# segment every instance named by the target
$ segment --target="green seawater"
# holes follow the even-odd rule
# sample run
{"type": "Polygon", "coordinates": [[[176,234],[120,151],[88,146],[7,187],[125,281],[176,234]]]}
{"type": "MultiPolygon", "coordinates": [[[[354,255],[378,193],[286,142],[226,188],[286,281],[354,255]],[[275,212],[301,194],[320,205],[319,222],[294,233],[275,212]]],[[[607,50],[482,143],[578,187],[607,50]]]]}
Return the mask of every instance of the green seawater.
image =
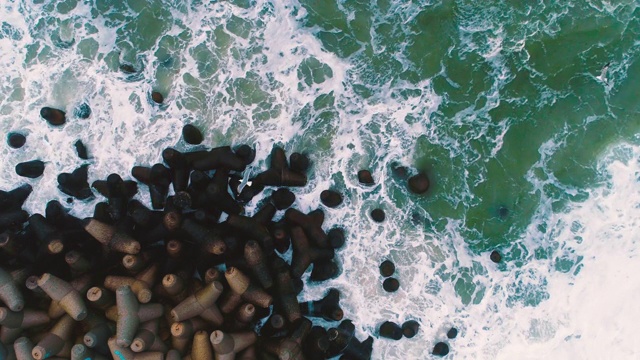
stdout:
{"type": "MultiPolygon", "coordinates": [[[[273,140],[294,149],[305,149],[321,166],[341,151],[362,150],[348,160],[352,173],[326,174],[320,165],[315,176],[328,176],[339,189],[361,168],[385,166],[389,204],[416,221],[406,223],[429,234],[442,234],[452,222],[461,222],[464,240],[476,254],[499,248],[507,261],[517,264],[535,252],[536,259],[547,256],[547,249],[526,249],[518,244],[534,217],[547,208],[560,213],[569,202],[584,201],[588,190],[602,181],[595,161],[609,146],[623,141],[637,143],[640,124],[638,95],[640,91],[640,11],[635,1],[476,1],[306,0],[278,3],[237,0],[220,2],[156,0],[90,0],[89,18],[70,15],[82,5],[76,0],[40,2],[49,14],[36,23],[33,36],[50,28],[59,28],[59,38],[74,37],[69,33],[86,34],[76,38],[76,52],[88,61],[103,62],[114,73],[123,62],[142,70],[150,88],[170,95],[185,120],[208,130],[208,139],[214,144],[255,140],[259,133],[285,117],[296,129],[294,138],[273,140]],[[308,33],[342,70],[314,55],[304,55],[303,45],[288,54],[266,56],[274,45],[264,32],[268,25],[286,19],[274,19],[276,6],[284,6],[300,32],[308,33]],[[433,183],[427,196],[417,197],[406,192],[406,178],[394,170],[397,159],[401,165],[427,172],[433,183]],[[279,69],[291,74],[296,84],[286,84],[269,75],[269,66],[294,56],[304,58],[298,65],[279,69]],[[92,37],[98,25],[112,30],[115,47],[100,47],[92,37]],[[396,141],[404,152],[389,160],[384,153],[396,141]],[[342,91],[327,87],[338,75],[344,69],[342,91]],[[341,143],[345,130],[358,141],[341,143]],[[300,94],[295,103],[286,93],[300,94]],[[400,112],[403,104],[411,104],[408,111],[400,112]],[[357,123],[365,115],[369,121],[357,123]]],[[[484,295],[472,280],[482,268],[460,268],[455,289],[465,304],[479,301],[484,295]]],[[[27,61],[45,61],[50,55],[47,45],[31,46],[27,61]]],[[[569,271],[576,262],[558,260],[558,270],[569,271]]],[[[541,300],[536,292],[529,301],[533,304],[541,300]]],[[[553,231],[541,224],[541,233],[553,231]]]]}
{"type": "MultiPolygon", "coordinates": [[[[433,184],[427,197],[416,198],[408,195],[402,178],[389,182],[392,204],[401,209],[411,205],[423,210],[428,221],[418,224],[428,232],[441,233],[452,220],[462,221],[465,240],[476,253],[504,247],[506,260],[518,260],[530,255],[515,246],[543,201],[550,202],[554,211],[561,211],[568,201],[584,201],[586,189],[600,182],[595,164],[598,157],[608,146],[623,141],[637,141],[636,134],[640,132],[639,103],[636,95],[640,93],[640,62],[637,43],[640,23],[635,1],[619,2],[612,11],[604,2],[575,2],[461,1],[421,2],[304,0],[291,5],[293,12],[306,12],[299,20],[300,31],[310,31],[324,49],[350,65],[347,76],[355,107],[385,103],[387,95],[400,102],[436,96],[442,99],[433,113],[418,108],[399,119],[409,124],[424,124],[425,134],[414,134],[406,145],[413,162],[405,164],[428,172],[433,184]],[[550,142],[557,144],[548,154],[540,150],[550,142]],[[597,78],[606,65],[610,64],[604,81],[597,78]],[[427,93],[420,84],[427,80],[433,93],[427,93]],[[536,187],[531,179],[544,183],[536,187]]],[[[117,45],[131,63],[135,63],[134,54],[153,48],[157,63],[154,87],[167,92],[175,85],[179,54],[187,53],[196,61],[198,73],[183,74],[184,90],[176,101],[193,114],[199,125],[213,125],[214,139],[245,138],[253,126],[281,116],[283,105],[273,93],[283,86],[252,71],[252,62],[273,61],[260,58],[266,45],[261,37],[262,17],[268,17],[269,6],[257,10],[253,1],[229,1],[251,15],[245,18],[237,14],[212,22],[201,42],[194,46],[194,32],[173,19],[161,2],[98,2],[95,11],[120,26],[117,45]],[[244,63],[248,70],[242,77],[231,80],[219,79],[220,68],[230,61],[244,63]],[[221,129],[215,126],[220,106],[240,109],[231,128],[221,129]]],[[[337,134],[348,111],[339,94],[323,92],[291,115],[305,129],[290,141],[312,153],[331,156],[337,134]]],[[[357,133],[370,145],[358,165],[373,166],[378,141],[406,136],[389,122],[389,114],[382,114],[357,133]]],[[[330,66],[311,56],[296,69],[299,91],[321,83],[335,75],[330,66]]],[[[466,304],[471,301],[473,289],[470,275],[456,288],[466,304]]]]}

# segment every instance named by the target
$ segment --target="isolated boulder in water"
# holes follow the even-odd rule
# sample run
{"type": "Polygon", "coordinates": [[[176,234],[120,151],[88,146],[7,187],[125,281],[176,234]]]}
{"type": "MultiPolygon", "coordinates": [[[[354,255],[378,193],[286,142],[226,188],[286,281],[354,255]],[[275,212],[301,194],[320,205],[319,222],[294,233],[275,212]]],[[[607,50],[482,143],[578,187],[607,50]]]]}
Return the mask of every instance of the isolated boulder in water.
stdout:
{"type": "Polygon", "coordinates": [[[54,126],[61,126],[66,122],[66,118],[65,113],[61,110],[48,107],[43,107],[40,111],[41,117],[54,126]]]}
{"type": "Polygon", "coordinates": [[[419,324],[417,321],[413,320],[409,320],[402,324],[402,328],[403,334],[406,338],[413,338],[417,333],[419,329],[419,324]]]}
{"type": "Polygon", "coordinates": [[[36,178],[42,175],[44,171],[44,162],[37,160],[30,161],[17,164],[15,168],[16,173],[21,176],[31,178],[36,178]]]}
{"type": "Polygon", "coordinates": [[[341,204],[343,200],[341,195],[337,192],[332,190],[325,190],[321,192],[320,197],[322,203],[326,206],[331,208],[335,208],[341,204]]]}
{"type": "Polygon", "coordinates": [[[183,127],[182,134],[185,141],[189,144],[196,145],[200,144],[203,140],[203,136],[199,129],[194,126],[190,124],[188,124],[183,127]]]}
{"type": "Polygon", "coordinates": [[[371,216],[374,221],[379,223],[384,221],[386,216],[385,217],[385,212],[381,209],[378,208],[371,211],[371,216]]]}
{"type": "Polygon", "coordinates": [[[389,277],[393,275],[395,271],[395,266],[393,262],[389,260],[386,260],[381,263],[379,267],[380,273],[383,277],[389,277]]]}
{"type": "Polygon", "coordinates": [[[394,292],[398,290],[400,285],[398,280],[394,278],[388,278],[384,280],[383,285],[383,289],[387,292],[394,292]]]}
{"type": "Polygon", "coordinates": [[[26,138],[25,135],[18,133],[9,133],[7,141],[9,146],[15,149],[21,148],[26,142],[26,138]]]}
{"type": "Polygon", "coordinates": [[[432,353],[433,355],[442,356],[446,356],[449,352],[449,347],[446,343],[440,342],[438,342],[434,347],[432,353]]]}
{"type": "Polygon", "coordinates": [[[154,91],[153,93],[152,91],[151,97],[154,102],[158,104],[162,104],[164,100],[164,96],[160,93],[156,91],[154,91]]]}
{"type": "Polygon", "coordinates": [[[88,159],[88,155],[87,150],[85,146],[82,142],[81,140],[77,140],[74,145],[79,158],[84,159],[88,159]]]}
{"type": "Polygon", "coordinates": [[[358,179],[361,184],[366,185],[373,185],[374,183],[371,173],[369,170],[360,170],[358,173],[358,179]]]}
{"type": "Polygon", "coordinates": [[[399,340],[403,337],[403,332],[401,327],[395,323],[389,321],[385,321],[379,328],[379,332],[380,336],[391,339],[395,340],[399,340]]]}
{"type": "Polygon", "coordinates": [[[498,263],[501,262],[502,258],[501,254],[497,251],[495,250],[490,254],[490,258],[494,263],[498,263]]]}

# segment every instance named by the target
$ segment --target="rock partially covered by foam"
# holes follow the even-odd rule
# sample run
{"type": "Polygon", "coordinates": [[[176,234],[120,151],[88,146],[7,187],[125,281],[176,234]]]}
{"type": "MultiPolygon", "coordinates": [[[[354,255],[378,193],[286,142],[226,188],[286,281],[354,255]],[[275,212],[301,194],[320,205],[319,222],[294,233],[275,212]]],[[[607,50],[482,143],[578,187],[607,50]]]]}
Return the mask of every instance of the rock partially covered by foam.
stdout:
{"type": "Polygon", "coordinates": [[[91,110],[90,106],[86,103],[83,103],[74,108],[74,116],[81,119],[85,119],[89,118],[91,114],[91,110]]]}

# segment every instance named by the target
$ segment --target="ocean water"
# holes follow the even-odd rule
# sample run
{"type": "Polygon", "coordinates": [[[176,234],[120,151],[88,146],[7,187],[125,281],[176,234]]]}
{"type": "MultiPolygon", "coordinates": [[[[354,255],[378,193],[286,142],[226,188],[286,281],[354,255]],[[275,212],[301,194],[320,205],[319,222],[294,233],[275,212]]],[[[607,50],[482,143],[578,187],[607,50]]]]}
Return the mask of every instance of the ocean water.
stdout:
{"type": "MultiPolygon", "coordinates": [[[[640,354],[634,335],[640,330],[640,313],[634,301],[640,289],[637,227],[640,223],[640,42],[640,11],[637,1],[477,1],[239,0],[227,1],[147,0],[0,1],[0,134],[18,131],[28,135],[25,147],[17,150],[0,143],[0,188],[7,189],[27,181],[35,187],[25,209],[40,213],[49,199],[67,200],[56,188],[57,173],[71,171],[84,163],[76,156],[73,143],[80,138],[89,149],[89,182],[116,172],[127,177],[133,165],[149,165],[161,160],[161,150],[171,145],[180,150],[194,149],[180,139],[181,126],[190,122],[204,130],[206,146],[248,143],[257,147],[257,158],[248,175],[262,171],[273,144],[308,153],[313,163],[308,186],[295,190],[298,208],[307,211],[318,208],[320,191],[331,187],[346,195],[342,207],[325,210],[327,229],[340,224],[347,230],[347,246],[339,252],[343,275],[322,285],[308,285],[300,300],[317,299],[329,285],[341,289],[346,317],[353,320],[362,341],[384,321],[418,320],[422,326],[416,338],[399,340],[375,339],[373,359],[428,359],[434,343],[446,340],[451,349],[448,359],[636,359],[640,354]],[[88,120],[70,116],[64,127],[50,128],[38,115],[42,106],[61,108],[69,115],[83,102],[93,109],[88,120]],[[408,193],[401,166],[428,173],[433,185],[424,197],[408,193]],[[395,294],[383,293],[377,265],[384,259],[393,259],[402,288],[395,294]],[[32,180],[18,177],[13,170],[17,163],[34,159],[47,162],[43,177],[32,180]],[[355,173],[370,168],[377,183],[374,187],[359,186],[355,173]],[[377,225],[367,215],[376,206],[385,209],[387,221],[377,225]],[[149,94],[155,90],[166,95],[163,106],[152,105],[149,94]],[[488,254],[495,248],[503,254],[503,263],[492,264],[488,254]],[[453,325],[461,331],[457,339],[447,340],[444,334],[453,325]],[[125,75],[118,66],[131,64],[138,73],[125,75]]],[[[97,199],[74,202],[72,212],[81,218],[90,215],[97,199]]],[[[260,196],[246,209],[253,213],[260,196]]],[[[144,189],[139,199],[149,201],[144,189]]]]}

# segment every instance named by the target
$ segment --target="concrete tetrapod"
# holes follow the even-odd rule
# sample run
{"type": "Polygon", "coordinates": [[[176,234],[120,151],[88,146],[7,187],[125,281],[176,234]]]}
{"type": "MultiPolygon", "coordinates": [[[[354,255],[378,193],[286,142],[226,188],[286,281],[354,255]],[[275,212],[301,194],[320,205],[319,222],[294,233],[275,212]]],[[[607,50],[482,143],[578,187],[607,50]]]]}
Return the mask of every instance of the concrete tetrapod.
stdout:
{"type": "Polygon", "coordinates": [[[262,289],[252,283],[248,276],[243,273],[235,267],[230,267],[225,271],[225,276],[230,287],[231,292],[221,305],[221,309],[223,313],[230,313],[241,304],[239,303],[243,300],[262,308],[267,308],[273,304],[273,297],[267,293],[262,289]]]}
{"type": "MultiPolygon", "coordinates": [[[[32,355],[35,360],[45,359],[53,355],[66,356],[61,353],[64,349],[68,342],[70,342],[73,331],[76,322],[68,315],[64,315],[53,327],[36,345],[32,350],[32,355]]],[[[68,348],[70,352],[70,345],[68,348]]]]}
{"type": "Polygon", "coordinates": [[[38,286],[43,289],[52,300],[58,301],[60,306],[64,309],[67,314],[71,316],[75,321],[80,321],[87,317],[87,308],[82,295],[77,290],[73,288],[71,284],[49,273],[44,273],[38,280],[38,286]]]}
{"type": "Polygon", "coordinates": [[[215,303],[224,289],[222,285],[219,281],[214,281],[187,298],[171,310],[170,314],[172,321],[179,322],[196,316],[200,316],[209,321],[217,325],[221,325],[224,320],[223,317],[215,303]]]}
{"type": "Polygon", "coordinates": [[[118,360],[165,360],[165,355],[161,352],[149,352],[135,353],[128,348],[123,346],[118,345],[115,337],[109,338],[108,345],[113,359],[118,360]]]}
{"type": "Polygon", "coordinates": [[[5,303],[10,310],[15,311],[21,311],[24,307],[24,300],[22,294],[18,289],[13,279],[10,274],[1,268],[0,269],[0,300],[5,303]]]}
{"type": "Polygon", "coordinates": [[[116,290],[117,315],[116,334],[117,346],[129,347],[132,342],[140,323],[148,321],[162,316],[164,311],[162,305],[158,304],[152,304],[140,305],[137,300],[134,294],[129,286],[122,286],[116,290]]]}
{"type": "Polygon", "coordinates": [[[239,352],[254,344],[257,340],[257,336],[255,332],[251,331],[236,333],[226,333],[217,329],[210,335],[210,340],[216,355],[216,360],[234,360],[239,352]]]}

